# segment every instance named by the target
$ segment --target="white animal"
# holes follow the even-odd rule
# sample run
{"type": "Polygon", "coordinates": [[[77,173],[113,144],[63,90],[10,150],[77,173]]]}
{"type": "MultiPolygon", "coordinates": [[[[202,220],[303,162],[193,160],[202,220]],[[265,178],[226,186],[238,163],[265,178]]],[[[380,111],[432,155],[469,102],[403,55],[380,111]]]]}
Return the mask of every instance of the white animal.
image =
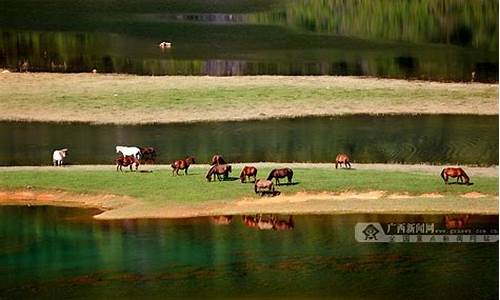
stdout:
{"type": "Polygon", "coordinates": [[[53,156],[53,165],[56,166],[62,166],[64,158],[66,157],[68,150],[69,149],[63,148],[65,149],[55,150],[54,149],[53,156]]]}
{"type": "Polygon", "coordinates": [[[159,46],[159,47],[163,49],[167,48],[171,48],[172,44],[173,43],[169,42],[164,41],[160,43],[159,46]]]}
{"type": "Polygon", "coordinates": [[[141,157],[141,152],[140,148],[136,147],[120,146],[116,146],[115,149],[116,149],[116,153],[120,153],[124,156],[134,156],[138,159],[142,158],[141,157]]]}

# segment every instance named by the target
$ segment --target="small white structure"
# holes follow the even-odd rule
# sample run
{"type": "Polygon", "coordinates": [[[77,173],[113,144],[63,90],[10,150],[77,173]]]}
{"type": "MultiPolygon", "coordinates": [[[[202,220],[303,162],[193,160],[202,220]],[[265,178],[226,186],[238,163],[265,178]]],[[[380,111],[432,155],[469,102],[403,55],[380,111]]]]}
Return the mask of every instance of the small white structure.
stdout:
{"type": "Polygon", "coordinates": [[[165,49],[167,48],[171,48],[172,44],[171,42],[164,41],[160,43],[159,46],[160,48],[165,49]]]}
{"type": "Polygon", "coordinates": [[[54,149],[53,156],[53,166],[62,166],[64,158],[66,157],[68,150],[69,149],[63,148],[65,149],[55,150],[54,149]]]}

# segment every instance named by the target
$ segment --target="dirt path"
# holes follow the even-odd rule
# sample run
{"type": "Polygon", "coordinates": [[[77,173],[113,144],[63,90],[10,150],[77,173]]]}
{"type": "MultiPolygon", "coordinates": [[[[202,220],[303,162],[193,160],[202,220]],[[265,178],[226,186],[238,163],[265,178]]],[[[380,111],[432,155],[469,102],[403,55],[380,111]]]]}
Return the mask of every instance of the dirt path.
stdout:
{"type": "MultiPolygon", "coordinates": [[[[408,172],[422,172],[435,174],[439,174],[444,167],[452,166],[454,165],[446,165],[404,164],[356,164],[353,164],[353,170],[380,170],[408,172]]],[[[61,172],[75,170],[112,170],[116,167],[112,165],[72,165],[59,168],[55,168],[51,166],[16,166],[0,167],[0,171],[4,172],[22,170],[52,170],[61,172]]],[[[239,169],[246,165],[252,165],[258,168],[271,168],[283,166],[294,168],[334,168],[334,164],[330,163],[286,163],[264,162],[248,162],[244,163],[237,163],[231,164],[233,167],[239,169]]],[[[467,172],[471,176],[498,177],[499,173],[498,166],[486,167],[470,167],[462,166],[467,172]]],[[[147,170],[171,170],[170,165],[142,165],[140,169],[147,170]]],[[[206,170],[210,166],[207,164],[195,164],[189,168],[206,170]]]]}

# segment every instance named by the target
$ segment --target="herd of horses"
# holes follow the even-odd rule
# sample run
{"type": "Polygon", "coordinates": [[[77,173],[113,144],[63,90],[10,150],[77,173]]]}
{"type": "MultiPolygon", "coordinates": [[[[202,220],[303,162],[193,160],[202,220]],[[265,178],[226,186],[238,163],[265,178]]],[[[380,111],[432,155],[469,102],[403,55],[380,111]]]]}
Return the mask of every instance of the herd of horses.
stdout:
{"type": "MultiPolygon", "coordinates": [[[[276,230],[274,231],[290,230],[294,229],[295,224],[291,215],[286,219],[280,219],[274,215],[264,216],[261,214],[253,216],[249,215],[242,215],[241,220],[244,225],[249,228],[253,228],[261,230],[276,230]]],[[[227,225],[231,224],[234,218],[230,215],[220,215],[218,216],[212,216],[211,219],[214,224],[221,225],[227,225]]]]}
{"type": "MultiPolygon", "coordinates": [[[[289,184],[292,184],[294,173],[291,168],[279,168],[271,170],[266,179],[257,179],[258,169],[253,166],[244,166],[239,177],[241,182],[244,183],[253,179],[255,193],[263,195],[267,194],[276,195],[276,186],[281,185],[280,180],[286,178],[289,184]]],[[[133,168],[137,171],[141,163],[156,163],[156,150],[152,147],[120,146],[116,146],[115,149],[118,156],[115,160],[117,171],[123,171],[122,167],[129,167],[132,172],[133,168]]],[[[215,154],[211,160],[209,169],[205,177],[208,182],[219,180],[228,180],[229,176],[232,171],[232,167],[220,154],[215,154]]],[[[462,168],[451,167],[442,169],[441,176],[445,184],[449,184],[449,178],[456,178],[456,184],[461,183],[466,185],[470,185],[470,178],[462,168]]],[[[195,163],[195,157],[190,156],[184,159],[176,160],[171,163],[172,175],[179,175],[179,171],[183,171],[187,176],[189,167],[195,163]]],[[[346,168],[351,169],[351,159],[349,155],[345,153],[339,153],[335,159],[335,168],[346,168]]],[[[62,166],[69,149],[66,148],[53,151],[53,166],[62,166]]]]}

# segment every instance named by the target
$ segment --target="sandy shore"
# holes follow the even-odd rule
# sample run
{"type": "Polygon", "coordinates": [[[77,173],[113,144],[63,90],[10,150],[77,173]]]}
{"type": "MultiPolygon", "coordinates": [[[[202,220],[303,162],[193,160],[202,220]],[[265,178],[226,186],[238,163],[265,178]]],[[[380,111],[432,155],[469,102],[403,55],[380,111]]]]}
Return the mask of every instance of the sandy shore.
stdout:
{"type": "Polygon", "coordinates": [[[190,76],[163,76],[159,77],[126,75],[30,73],[0,73],[0,120],[107,123],[122,124],[139,124],[208,121],[236,121],[258,119],[315,116],[330,116],[354,114],[463,114],[498,115],[498,84],[468,83],[448,83],[355,77],[317,76],[246,76],[224,77],[190,76]],[[122,111],[126,106],[127,114],[122,111]]]}

